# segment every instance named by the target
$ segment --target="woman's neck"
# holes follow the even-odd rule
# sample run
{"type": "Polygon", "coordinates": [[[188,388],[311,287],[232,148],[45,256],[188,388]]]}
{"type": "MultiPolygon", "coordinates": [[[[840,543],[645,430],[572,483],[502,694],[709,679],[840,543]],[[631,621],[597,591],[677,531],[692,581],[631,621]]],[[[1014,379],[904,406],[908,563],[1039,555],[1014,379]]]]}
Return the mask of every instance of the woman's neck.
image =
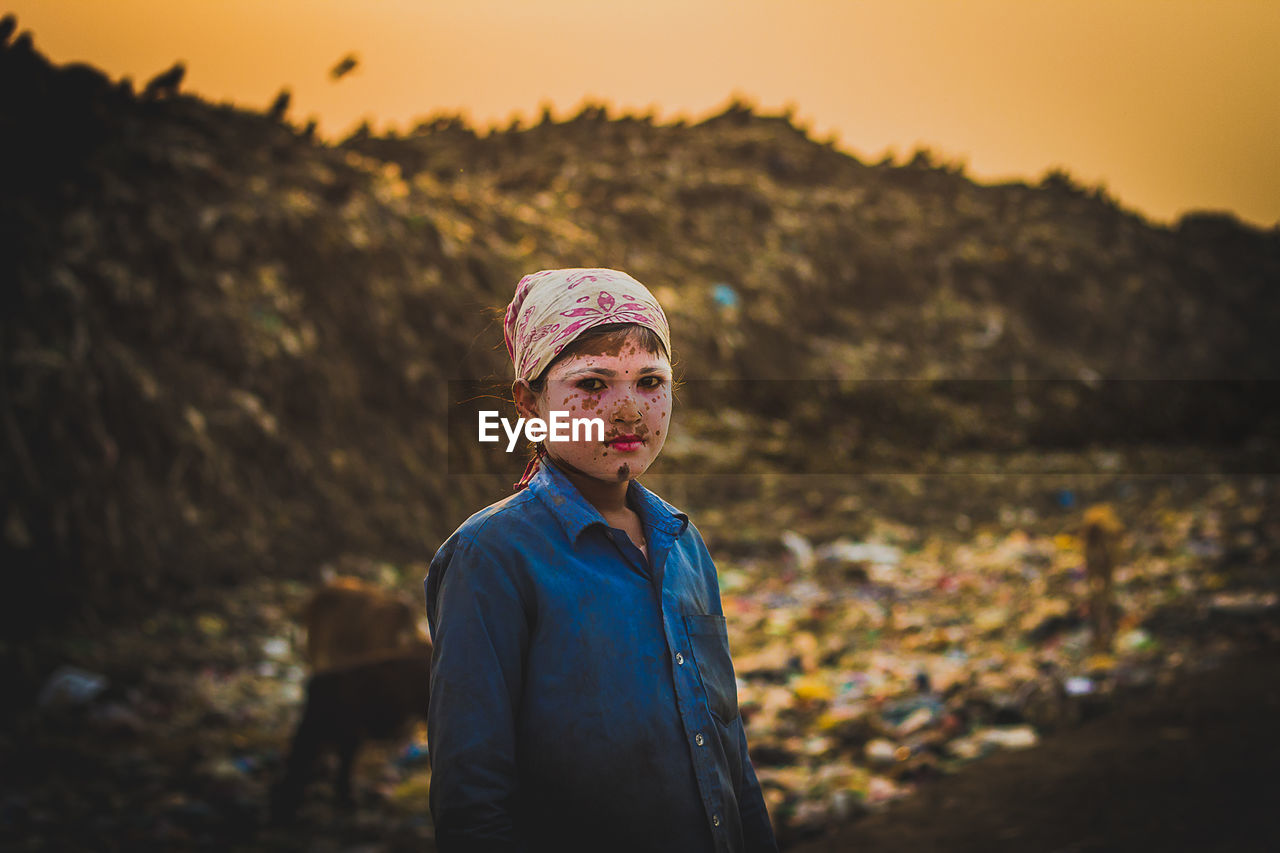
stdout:
{"type": "Polygon", "coordinates": [[[558,460],[554,462],[549,457],[543,457],[543,463],[554,464],[569,479],[587,501],[604,517],[617,516],[630,510],[627,500],[630,479],[616,482],[607,482],[587,475],[558,460]]]}

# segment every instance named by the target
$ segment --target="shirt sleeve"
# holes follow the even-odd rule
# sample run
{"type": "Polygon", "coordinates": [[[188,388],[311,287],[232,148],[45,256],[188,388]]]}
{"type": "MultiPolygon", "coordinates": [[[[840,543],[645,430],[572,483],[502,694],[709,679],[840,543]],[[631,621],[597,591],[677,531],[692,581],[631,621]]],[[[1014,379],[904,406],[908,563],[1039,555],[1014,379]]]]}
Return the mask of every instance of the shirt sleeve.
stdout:
{"type": "Polygon", "coordinates": [[[434,823],[437,849],[443,853],[459,851],[523,851],[517,816],[520,795],[516,759],[516,723],[523,683],[523,663],[529,640],[529,621],[520,592],[509,567],[481,553],[474,545],[464,545],[451,553],[441,549],[432,562],[427,581],[427,606],[433,633],[433,655],[428,718],[428,742],[432,773],[429,801],[434,823]]]}
{"type": "Polygon", "coordinates": [[[737,795],[746,853],[777,853],[778,847],[764,800],[762,791],[748,753],[745,728],[740,718],[738,724],[740,751],[743,771],[741,787],[737,795]]]}

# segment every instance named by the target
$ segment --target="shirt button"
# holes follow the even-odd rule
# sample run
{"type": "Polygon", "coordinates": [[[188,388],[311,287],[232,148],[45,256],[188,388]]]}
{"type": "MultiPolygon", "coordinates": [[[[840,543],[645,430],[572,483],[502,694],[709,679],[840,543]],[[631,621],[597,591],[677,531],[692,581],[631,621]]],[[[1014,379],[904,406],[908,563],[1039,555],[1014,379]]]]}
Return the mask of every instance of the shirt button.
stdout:
{"type": "Polygon", "coordinates": [[[696,744],[700,747],[704,745],[704,738],[701,733],[697,733],[694,739],[696,744]]]}
{"type": "Polygon", "coordinates": [[[675,662],[679,665],[683,665],[684,661],[683,655],[681,653],[677,652],[675,656],[675,662]]]}
{"type": "Polygon", "coordinates": [[[719,827],[720,823],[720,819],[718,815],[713,815],[712,820],[713,826],[719,827]]]}

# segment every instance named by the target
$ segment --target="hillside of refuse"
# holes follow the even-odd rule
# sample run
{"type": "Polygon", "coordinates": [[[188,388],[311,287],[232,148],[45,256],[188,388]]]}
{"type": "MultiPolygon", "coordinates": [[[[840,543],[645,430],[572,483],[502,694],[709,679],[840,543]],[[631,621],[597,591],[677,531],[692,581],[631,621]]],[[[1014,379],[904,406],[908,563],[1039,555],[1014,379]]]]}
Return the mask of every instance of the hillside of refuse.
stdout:
{"type": "MultiPolygon", "coordinates": [[[[479,134],[455,116],[431,116],[407,135],[357,134],[333,145],[280,115],[209,103],[176,87],[143,95],[87,65],[54,66],[21,36],[0,51],[0,116],[5,162],[15,164],[0,204],[5,259],[0,476],[6,491],[0,556],[24,589],[4,601],[5,633],[21,638],[70,614],[92,625],[167,601],[173,606],[259,575],[305,578],[339,554],[419,561],[470,511],[497,497],[520,461],[501,460],[496,474],[476,446],[450,434],[450,379],[482,380],[500,394],[508,378],[498,318],[520,274],[550,266],[619,266],[649,284],[669,309],[684,390],[675,433],[656,473],[705,475],[898,470],[962,451],[1001,453],[1154,441],[1254,453],[1274,425],[1280,237],[1218,214],[1192,214],[1171,227],[1153,225],[1109,196],[1056,171],[1037,183],[981,184],[922,150],[905,163],[866,163],[810,135],[787,115],[764,115],[737,101],[701,124],[664,124],[591,105],[573,118],[479,134]]],[[[715,477],[682,486],[696,504],[715,477]]]]}

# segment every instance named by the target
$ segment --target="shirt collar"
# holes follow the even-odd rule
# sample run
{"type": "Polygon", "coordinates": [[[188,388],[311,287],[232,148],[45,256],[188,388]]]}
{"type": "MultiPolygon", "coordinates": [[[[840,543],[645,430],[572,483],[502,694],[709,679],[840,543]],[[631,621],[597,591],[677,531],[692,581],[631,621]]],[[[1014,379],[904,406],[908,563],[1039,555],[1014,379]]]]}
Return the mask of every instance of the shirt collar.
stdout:
{"type": "MultiPolygon", "coordinates": [[[[562,471],[545,456],[539,464],[538,470],[529,484],[529,490],[542,501],[560,521],[570,541],[575,543],[585,529],[594,524],[608,525],[600,514],[582,495],[562,471]]],[[[669,504],[633,479],[628,486],[628,500],[641,516],[642,522],[676,537],[683,533],[689,522],[687,515],[669,504]]]]}

